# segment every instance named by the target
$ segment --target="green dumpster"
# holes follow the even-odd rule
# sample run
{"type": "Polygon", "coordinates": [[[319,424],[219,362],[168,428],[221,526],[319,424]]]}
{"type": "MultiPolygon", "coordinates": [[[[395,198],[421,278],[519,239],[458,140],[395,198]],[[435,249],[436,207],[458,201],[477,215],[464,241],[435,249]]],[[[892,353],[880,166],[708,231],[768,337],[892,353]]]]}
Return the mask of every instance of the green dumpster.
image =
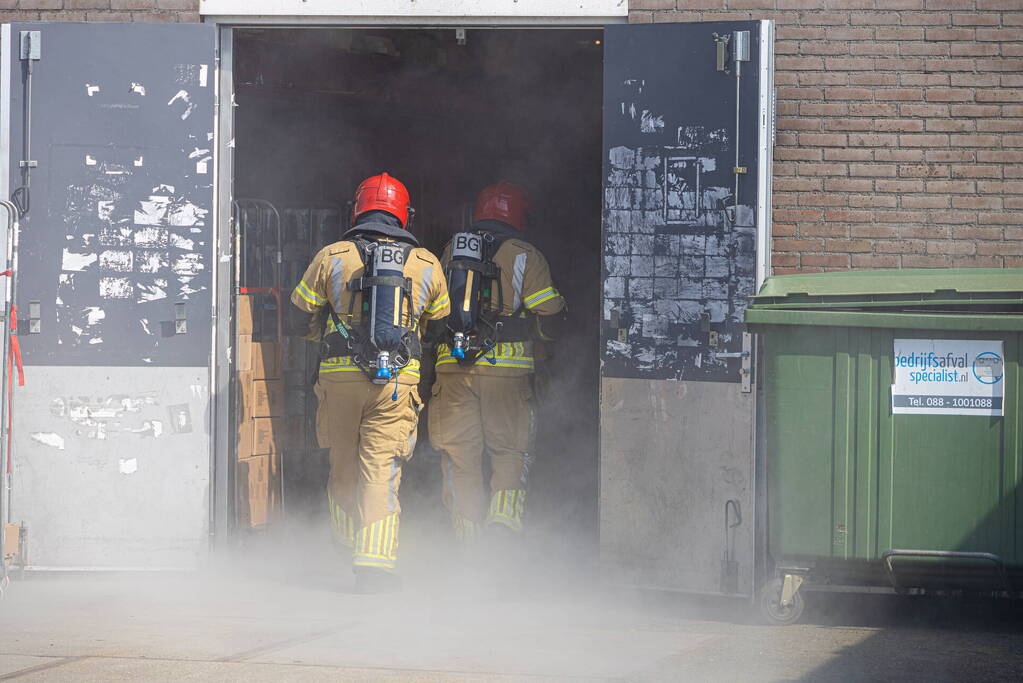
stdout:
{"type": "Polygon", "coordinates": [[[1023,589],[1023,402],[1020,398],[1020,359],[1023,352],[1023,269],[960,269],[828,273],[770,277],[747,310],[746,321],[761,340],[760,355],[763,465],[766,471],[766,561],[771,579],[762,591],[761,608],[776,622],[794,621],[802,607],[802,594],[815,590],[886,592],[975,591],[1018,597],[1023,589]]]}

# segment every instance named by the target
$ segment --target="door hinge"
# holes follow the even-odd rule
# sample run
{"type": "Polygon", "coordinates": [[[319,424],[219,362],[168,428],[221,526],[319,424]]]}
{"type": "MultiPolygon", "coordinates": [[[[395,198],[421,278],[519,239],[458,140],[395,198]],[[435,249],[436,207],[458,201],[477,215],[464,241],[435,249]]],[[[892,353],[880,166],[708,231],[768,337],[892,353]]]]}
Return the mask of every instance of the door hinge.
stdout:
{"type": "Polygon", "coordinates": [[[741,360],[741,366],[740,370],[742,393],[750,393],[752,389],[753,347],[753,335],[748,332],[744,332],[742,338],[743,356],[741,360]]]}

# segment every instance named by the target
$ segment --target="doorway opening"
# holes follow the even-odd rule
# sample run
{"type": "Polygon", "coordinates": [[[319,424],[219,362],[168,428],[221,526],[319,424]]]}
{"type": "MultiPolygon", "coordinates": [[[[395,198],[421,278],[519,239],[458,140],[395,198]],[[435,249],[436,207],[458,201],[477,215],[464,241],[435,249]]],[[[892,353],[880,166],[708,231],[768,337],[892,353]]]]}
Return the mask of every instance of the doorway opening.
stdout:
{"type": "MultiPolygon", "coordinates": [[[[348,202],[361,179],[385,171],[405,182],[416,210],[413,230],[423,245],[438,255],[452,234],[469,226],[476,196],[481,188],[504,178],[525,186],[532,206],[526,235],[549,259],[555,284],[568,301],[571,322],[549,365],[552,383],[540,406],[536,458],[530,473],[526,539],[548,561],[563,557],[594,566],[597,546],[599,356],[598,330],[601,283],[601,220],[602,30],[560,29],[240,29],[234,31],[235,148],[236,310],[237,438],[235,503],[241,528],[327,525],[327,456],[315,441],[315,400],[311,387],[318,346],[301,339],[303,320],[287,300],[315,252],[338,238],[347,222],[348,202]]],[[[448,518],[441,505],[439,455],[430,448],[424,412],[417,451],[402,475],[403,563],[417,551],[416,535],[434,539],[448,532],[448,518]]],[[[428,399],[433,376],[425,357],[421,395],[428,399]]]]}

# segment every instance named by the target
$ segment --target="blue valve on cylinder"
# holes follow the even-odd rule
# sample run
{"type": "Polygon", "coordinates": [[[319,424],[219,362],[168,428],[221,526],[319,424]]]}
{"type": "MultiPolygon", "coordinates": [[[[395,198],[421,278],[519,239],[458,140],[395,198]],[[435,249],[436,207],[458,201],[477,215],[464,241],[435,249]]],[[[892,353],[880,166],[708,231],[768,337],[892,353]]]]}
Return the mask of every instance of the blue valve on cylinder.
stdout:
{"type": "Polygon", "coordinates": [[[377,369],[372,382],[379,384],[387,384],[393,377],[392,371],[389,365],[389,353],[385,351],[378,352],[377,363],[377,369]]]}
{"type": "Polygon", "coordinates": [[[453,345],[450,356],[458,360],[463,360],[465,357],[464,343],[465,345],[465,336],[463,332],[455,332],[453,339],[453,345]]]}

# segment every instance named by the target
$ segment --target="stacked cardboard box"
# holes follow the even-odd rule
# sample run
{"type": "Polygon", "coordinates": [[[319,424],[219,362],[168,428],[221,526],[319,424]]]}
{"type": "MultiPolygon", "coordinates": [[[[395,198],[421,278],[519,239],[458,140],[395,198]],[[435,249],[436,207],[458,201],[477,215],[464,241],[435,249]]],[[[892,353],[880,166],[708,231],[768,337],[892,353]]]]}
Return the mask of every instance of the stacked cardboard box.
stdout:
{"type": "Polygon", "coordinates": [[[289,437],[298,428],[285,417],[284,402],[284,381],[282,375],[282,345],[276,341],[255,341],[264,338],[260,333],[260,295],[243,295],[238,297],[236,305],[236,343],[235,347],[239,405],[238,415],[236,507],[239,525],[254,528],[266,525],[281,507],[280,490],[281,453],[290,446],[289,437]]]}
{"type": "Polygon", "coordinates": [[[3,533],[4,535],[4,553],[3,562],[6,564],[25,564],[24,558],[19,558],[21,554],[21,548],[20,544],[21,538],[21,528],[19,524],[13,523],[8,523],[4,525],[3,533]]]}
{"type": "Polygon", "coordinates": [[[279,454],[268,454],[239,459],[237,468],[238,484],[236,491],[238,500],[237,508],[239,525],[243,528],[258,528],[266,526],[281,508],[280,469],[279,454]]]}

